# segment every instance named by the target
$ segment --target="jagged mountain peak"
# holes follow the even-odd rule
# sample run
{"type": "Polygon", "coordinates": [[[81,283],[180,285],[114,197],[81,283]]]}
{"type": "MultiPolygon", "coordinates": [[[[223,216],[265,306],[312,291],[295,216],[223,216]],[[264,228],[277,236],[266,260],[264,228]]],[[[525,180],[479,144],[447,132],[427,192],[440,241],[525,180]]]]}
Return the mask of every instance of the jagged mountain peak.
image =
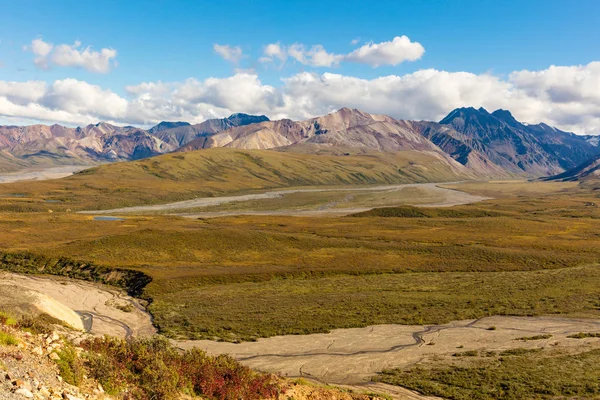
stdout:
{"type": "Polygon", "coordinates": [[[183,126],[190,126],[190,123],[181,121],[163,121],[149,129],[148,132],[152,134],[158,132],[183,126]]]}
{"type": "Polygon", "coordinates": [[[516,120],[508,110],[499,109],[490,114],[484,109],[462,108],[451,111],[440,123],[446,125],[459,132],[468,146],[484,154],[494,163],[512,173],[532,175],[553,175],[574,167],[595,154],[593,147],[582,138],[572,134],[555,129],[546,125],[526,125],[516,120]]]}
{"type": "Polygon", "coordinates": [[[249,124],[262,122],[269,121],[269,118],[264,115],[254,115],[243,113],[235,113],[224,119],[227,121],[233,126],[247,125],[249,124]]]}
{"type": "Polygon", "coordinates": [[[515,119],[510,111],[502,109],[497,109],[499,110],[494,111],[491,115],[513,126],[522,126],[524,125],[515,119]]]}

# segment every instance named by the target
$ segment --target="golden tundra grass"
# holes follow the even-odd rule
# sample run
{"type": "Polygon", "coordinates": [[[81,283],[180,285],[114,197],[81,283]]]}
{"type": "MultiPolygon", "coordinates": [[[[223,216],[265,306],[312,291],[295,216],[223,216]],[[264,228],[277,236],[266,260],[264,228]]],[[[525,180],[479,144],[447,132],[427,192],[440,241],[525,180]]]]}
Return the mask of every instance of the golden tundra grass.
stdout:
{"type": "Polygon", "coordinates": [[[137,205],[163,203],[194,198],[288,187],[297,187],[382,184],[447,181],[465,179],[466,175],[450,171],[446,162],[431,154],[411,151],[343,156],[309,155],[271,151],[243,150],[219,148],[193,152],[170,154],[133,162],[109,164],[87,170],[64,179],[32,183],[23,182],[0,186],[0,211],[28,212],[29,211],[103,209],[137,205]]]}
{"type": "Polygon", "coordinates": [[[145,295],[153,299],[151,310],[160,329],[170,336],[243,340],[286,333],[321,332],[340,327],[361,326],[377,323],[437,323],[492,314],[532,315],[554,313],[597,314],[600,303],[600,275],[596,264],[600,262],[600,211],[596,193],[559,184],[534,184],[530,189],[535,194],[520,198],[510,196],[472,205],[442,209],[386,208],[342,218],[237,217],[203,220],[161,216],[128,217],[122,221],[96,221],[90,216],[57,211],[53,213],[0,213],[0,243],[4,251],[19,252],[28,251],[53,258],[62,257],[108,266],[132,268],[144,271],[155,279],[146,288],[145,295]]]}

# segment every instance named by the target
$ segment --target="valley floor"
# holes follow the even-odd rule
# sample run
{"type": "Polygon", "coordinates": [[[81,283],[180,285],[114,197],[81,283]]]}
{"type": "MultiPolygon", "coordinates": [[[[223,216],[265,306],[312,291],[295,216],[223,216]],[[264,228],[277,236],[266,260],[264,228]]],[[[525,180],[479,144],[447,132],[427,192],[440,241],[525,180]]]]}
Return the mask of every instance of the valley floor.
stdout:
{"type": "Polygon", "coordinates": [[[103,276],[98,268],[135,270],[153,279],[137,294],[152,301],[148,306],[152,321],[139,302],[97,284],[7,274],[5,288],[21,287],[24,294],[38,291],[84,316],[84,325],[93,332],[131,336],[153,333],[152,324],[181,347],[199,346],[212,353],[228,352],[255,368],[335,383],[362,384],[372,376],[384,383],[407,387],[429,395],[461,399],[472,395],[462,375],[478,377],[478,371],[491,371],[483,377],[490,390],[482,399],[500,398],[498,390],[510,398],[599,397],[597,382],[600,348],[600,249],[600,202],[596,191],[570,183],[555,183],[504,181],[432,185],[433,191],[493,199],[452,207],[413,207],[397,201],[401,197],[439,206],[441,196],[427,194],[420,185],[373,192],[339,191],[314,192],[205,206],[211,211],[237,214],[220,218],[183,218],[171,215],[131,213],[115,220],[95,220],[93,215],[66,212],[66,205],[50,204],[51,212],[0,211],[0,266],[16,272],[41,273],[49,271],[96,280],[103,276]],[[345,217],[294,217],[286,215],[237,215],[245,211],[316,209],[350,195],[371,210],[345,217]],[[565,364],[567,369],[557,378],[554,367],[565,364]],[[374,208],[382,198],[394,207],[374,208]],[[533,384],[521,385],[528,376],[533,384]],[[560,377],[560,386],[549,384],[560,377]]]}
{"type": "Polygon", "coordinates": [[[46,168],[28,168],[13,172],[0,174],[0,184],[5,183],[10,183],[24,181],[35,181],[57,179],[69,176],[76,172],[89,168],[91,166],[73,165],[66,165],[64,166],[46,168]]]}
{"type": "MultiPolygon", "coordinates": [[[[430,363],[443,364],[462,356],[476,357],[481,354],[536,351],[557,352],[574,355],[600,349],[598,338],[577,338],[581,332],[600,332],[600,319],[553,316],[527,317],[491,316],[473,320],[455,321],[441,325],[380,325],[349,329],[338,329],[326,334],[278,336],[239,344],[202,340],[172,341],[175,345],[183,349],[200,348],[211,354],[230,354],[243,363],[255,369],[277,373],[289,377],[302,377],[326,384],[350,385],[356,388],[387,392],[402,398],[424,398],[410,392],[371,382],[372,378],[382,371],[394,368],[408,368],[430,363]]],[[[93,321],[86,327],[89,333],[100,336],[107,334],[122,337],[152,335],[155,331],[149,315],[145,313],[138,301],[113,288],[65,278],[31,276],[3,273],[0,277],[0,294],[9,287],[22,293],[32,292],[44,295],[60,304],[75,308],[85,322],[88,315],[94,315],[93,321]]],[[[60,319],[61,314],[46,304],[33,303],[39,310],[60,319]]]]}
{"type": "Polygon", "coordinates": [[[194,218],[221,217],[239,215],[321,216],[330,215],[346,215],[369,210],[375,207],[404,204],[431,207],[446,207],[469,204],[489,199],[489,197],[473,195],[454,189],[448,189],[437,183],[419,183],[415,184],[385,185],[366,187],[316,188],[281,190],[255,194],[221,197],[201,198],[165,204],[79,212],[83,214],[135,214],[168,212],[168,214],[194,218]],[[203,208],[210,210],[202,212],[203,208]]]}

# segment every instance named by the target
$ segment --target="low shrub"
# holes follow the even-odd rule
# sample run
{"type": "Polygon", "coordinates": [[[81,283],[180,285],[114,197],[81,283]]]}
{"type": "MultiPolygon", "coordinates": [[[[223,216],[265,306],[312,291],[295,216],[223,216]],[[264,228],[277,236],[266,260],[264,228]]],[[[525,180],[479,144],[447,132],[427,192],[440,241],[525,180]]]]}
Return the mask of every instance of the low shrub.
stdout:
{"type": "Polygon", "coordinates": [[[456,353],[452,354],[453,357],[475,357],[479,355],[478,351],[476,350],[470,350],[472,351],[468,351],[456,353]]]}
{"type": "Polygon", "coordinates": [[[51,334],[53,331],[52,325],[64,325],[63,322],[50,316],[46,314],[42,314],[38,316],[24,315],[16,322],[17,328],[36,334],[51,334]]]}
{"type": "Polygon", "coordinates": [[[546,334],[542,335],[539,335],[527,337],[523,337],[515,339],[515,340],[526,341],[531,341],[547,339],[551,338],[553,336],[550,334],[546,334]]]}
{"type": "Polygon", "coordinates": [[[587,333],[581,332],[579,333],[567,336],[569,338],[581,339],[588,338],[600,338],[600,333],[587,333]]]}
{"type": "Polygon", "coordinates": [[[0,311],[0,325],[2,325],[9,326],[14,325],[17,323],[16,319],[6,312],[0,311]]]}
{"type": "Polygon", "coordinates": [[[85,371],[83,360],[79,356],[77,352],[72,345],[66,344],[61,350],[57,351],[57,355],[61,358],[55,361],[59,368],[60,374],[64,381],[72,385],[78,386],[83,382],[85,371]]]}
{"type": "Polygon", "coordinates": [[[162,399],[166,400],[178,398],[181,393],[223,400],[234,399],[250,400],[276,397],[280,390],[277,380],[271,375],[254,372],[227,355],[213,357],[200,350],[195,349],[180,353],[165,338],[157,337],[127,341],[106,337],[89,340],[81,344],[89,352],[86,362],[89,375],[98,380],[109,394],[117,395],[126,390],[137,399],[162,399]]]}

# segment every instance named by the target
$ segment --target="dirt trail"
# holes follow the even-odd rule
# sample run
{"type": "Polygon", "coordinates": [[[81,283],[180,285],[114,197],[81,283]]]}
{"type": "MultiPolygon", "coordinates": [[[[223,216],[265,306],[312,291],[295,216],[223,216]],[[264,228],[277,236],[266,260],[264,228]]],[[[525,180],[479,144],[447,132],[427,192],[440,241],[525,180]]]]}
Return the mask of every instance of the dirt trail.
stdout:
{"type": "MultiPolygon", "coordinates": [[[[360,187],[329,189],[296,189],[272,191],[256,194],[207,198],[201,198],[159,205],[127,207],[107,210],[89,211],[81,211],[85,214],[114,214],[181,210],[201,207],[216,206],[233,202],[242,202],[254,200],[279,198],[285,195],[297,193],[342,192],[383,192],[396,191],[408,188],[419,188],[424,189],[441,199],[440,203],[426,205],[430,207],[447,207],[457,205],[468,204],[488,199],[487,197],[478,196],[455,190],[441,187],[436,183],[419,183],[417,184],[385,185],[370,187],[360,187]]],[[[329,208],[314,210],[289,210],[267,211],[244,211],[195,213],[191,214],[176,213],[176,215],[191,217],[206,217],[240,215],[303,215],[312,216],[337,214],[342,215],[368,210],[372,208],[347,208],[343,209],[329,208]]],[[[413,204],[420,205],[418,201],[413,204]]]]}

